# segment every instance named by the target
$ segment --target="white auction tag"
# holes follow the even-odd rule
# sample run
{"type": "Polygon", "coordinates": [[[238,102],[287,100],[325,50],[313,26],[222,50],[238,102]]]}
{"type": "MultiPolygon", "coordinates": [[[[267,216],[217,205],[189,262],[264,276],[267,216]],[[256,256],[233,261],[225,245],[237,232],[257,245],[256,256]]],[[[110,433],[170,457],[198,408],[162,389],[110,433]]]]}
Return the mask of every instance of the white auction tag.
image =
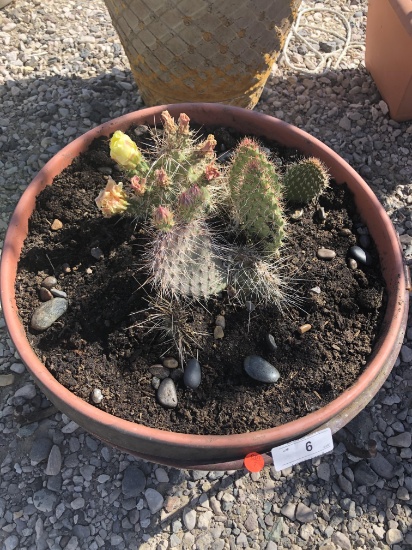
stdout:
{"type": "Polygon", "coordinates": [[[333,450],[333,444],[332,433],[330,427],[325,429],[308,435],[302,438],[272,449],[272,454],[275,470],[279,472],[291,466],[326,453],[333,450]]]}

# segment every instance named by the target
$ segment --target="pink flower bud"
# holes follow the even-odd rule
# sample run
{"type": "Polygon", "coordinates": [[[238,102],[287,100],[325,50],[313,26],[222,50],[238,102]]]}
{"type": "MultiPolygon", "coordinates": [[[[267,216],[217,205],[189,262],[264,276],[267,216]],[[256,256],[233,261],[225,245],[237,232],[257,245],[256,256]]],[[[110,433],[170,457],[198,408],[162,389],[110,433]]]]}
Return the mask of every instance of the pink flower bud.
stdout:
{"type": "Polygon", "coordinates": [[[176,133],[178,128],[173,118],[167,110],[166,110],[161,113],[161,117],[163,122],[164,128],[166,133],[172,134],[176,133]]]}
{"type": "Polygon", "coordinates": [[[207,180],[207,181],[211,181],[211,180],[219,177],[220,176],[220,172],[217,166],[213,164],[210,164],[206,166],[205,171],[205,176],[207,180]]]}
{"type": "Polygon", "coordinates": [[[156,170],[155,171],[154,175],[155,173],[156,184],[160,187],[164,188],[168,186],[170,182],[169,178],[166,172],[163,168],[161,168],[156,170]]]}
{"type": "Polygon", "coordinates": [[[240,142],[239,147],[239,148],[244,147],[251,148],[257,150],[259,147],[256,141],[251,138],[246,137],[240,142]]]}
{"type": "Polygon", "coordinates": [[[217,143],[213,135],[211,134],[210,134],[205,141],[201,143],[198,149],[198,151],[202,154],[206,156],[213,155],[214,151],[215,146],[216,147],[217,143]]]}
{"type": "Polygon", "coordinates": [[[189,135],[190,132],[189,127],[190,118],[184,113],[181,113],[178,120],[179,124],[179,133],[182,135],[189,135]]]}
{"type": "Polygon", "coordinates": [[[165,207],[159,206],[154,211],[152,220],[154,227],[162,231],[169,231],[175,224],[173,213],[169,209],[165,207]]]}
{"type": "Polygon", "coordinates": [[[145,193],[146,189],[146,178],[144,178],[136,175],[131,178],[131,186],[136,195],[141,196],[145,193]]]}
{"type": "Polygon", "coordinates": [[[202,200],[202,194],[201,189],[196,185],[194,185],[188,189],[180,194],[178,201],[179,206],[191,208],[199,204],[202,200]]]}

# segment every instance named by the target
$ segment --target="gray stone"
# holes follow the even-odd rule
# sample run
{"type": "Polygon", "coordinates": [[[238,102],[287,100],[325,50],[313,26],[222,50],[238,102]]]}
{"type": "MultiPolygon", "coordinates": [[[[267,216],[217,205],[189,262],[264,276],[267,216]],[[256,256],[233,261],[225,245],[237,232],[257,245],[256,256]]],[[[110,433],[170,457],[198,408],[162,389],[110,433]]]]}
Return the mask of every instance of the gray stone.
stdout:
{"type": "Polygon", "coordinates": [[[33,503],[37,510],[44,512],[50,512],[53,510],[58,498],[57,494],[54,493],[47,489],[42,489],[34,493],[33,498],[33,503]]]}
{"type": "Polygon", "coordinates": [[[391,545],[391,546],[395,544],[401,543],[403,539],[403,535],[401,531],[398,529],[389,529],[386,533],[386,540],[387,544],[391,545]]]}
{"type": "Polygon", "coordinates": [[[4,374],[6,375],[1,374],[0,377],[0,387],[5,387],[9,385],[12,385],[15,379],[15,378],[13,374],[4,374]]]}
{"type": "Polygon", "coordinates": [[[94,404],[100,404],[103,400],[104,397],[101,390],[98,388],[94,388],[91,395],[91,398],[94,404]]]}
{"type": "Polygon", "coordinates": [[[42,281],[41,286],[47,289],[50,289],[56,285],[58,281],[57,280],[54,276],[48,276],[42,281]]]}
{"type": "Polygon", "coordinates": [[[174,533],[170,536],[169,543],[171,549],[176,548],[181,548],[182,538],[179,536],[175,533],[174,533]]]}
{"type": "Polygon", "coordinates": [[[258,520],[257,517],[256,513],[251,511],[247,516],[246,521],[245,519],[244,525],[245,529],[249,532],[253,531],[259,528],[258,520]]]}
{"type": "Polygon", "coordinates": [[[84,540],[91,536],[91,530],[89,526],[87,525],[76,524],[73,528],[72,532],[74,536],[75,536],[80,540],[84,540]]]}
{"type": "Polygon", "coordinates": [[[125,498],[137,497],[139,495],[143,492],[146,484],[146,478],[142,470],[140,470],[137,466],[132,464],[126,468],[123,475],[122,486],[122,492],[125,498]]]}
{"type": "Polygon", "coordinates": [[[412,362],[412,348],[406,345],[403,345],[401,348],[401,359],[403,362],[410,363],[412,362]]]}
{"type": "Polygon", "coordinates": [[[317,257],[320,259],[324,260],[329,261],[335,258],[336,256],[336,252],[333,250],[325,248],[321,248],[317,250],[317,257]]]}
{"type": "Polygon", "coordinates": [[[18,374],[21,374],[25,372],[25,366],[21,363],[15,363],[10,366],[10,370],[18,374]]]}
{"type": "Polygon", "coordinates": [[[176,369],[178,366],[178,362],[175,358],[171,357],[170,357],[163,359],[163,366],[169,369],[176,369]]]}
{"type": "Polygon", "coordinates": [[[388,405],[391,406],[395,404],[400,403],[401,400],[399,396],[397,395],[387,395],[382,402],[384,405],[388,405]]]}
{"type": "Polygon", "coordinates": [[[78,510],[84,507],[85,505],[85,499],[82,497],[78,497],[71,501],[70,505],[73,510],[78,510]]]}
{"type": "Polygon", "coordinates": [[[214,331],[214,339],[218,340],[224,338],[224,331],[222,327],[220,326],[215,326],[214,331]]]}
{"type": "Polygon", "coordinates": [[[54,492],[59,493],[61,492],[63,481],[61,473],[58,474],[54,476],[50,476],[47,480],[47,489],[54,492]]]}
{"type": "Polygon", "coordinates": [[[357,262],[353,258],[349,258],[347,264],[348,262],[348,267],[352,270],[356,270],[358,266],[357,262]]]}
{"type": "Polygon", "coordinates": [[[68,303],[66,299],[62,298],[55,298],[51,300],[42,304],[36,308],[31,320],[31,328],[38,331],[43,331],[47,329],[67,311],[68,303]]]}
{"type": "Polygon", "coordinates": [[[183,521],[186,528],[190,531],[195,528],[197,515],[195,510],[187,508],[186,507],[183,511],[183,521]]]}
{"type": "Polygon", "coordinates": [[[58,446],[54,445],[51,450],[48,459],[47,468],[46,466],[45,474],[50,476],[54,476],[58,474],[61,470],[62,458],[60,450],[58,446]]]}
{"type": "Polygon", "coordinates": [[[278,347],[273,336],[274,335],[272,335],[268,333],[265,338],[265,340],[267,347],[270,350],[268,351],[274,352],[276,351],[278,347]]]}
{"type": "Polygon", "coordinates": [[[355,245],[356,246],[352,246],[349,250],[349,256],[356,260],[359,263],[363,265],[371,265],[372,263],[372,258],[368,252],[364,250],[360,247],[355,245]]]}
{"type": "Polygon", "coordinates": [[[14,398],[23,398],[27,400],[33,399],[36,395],[36,388],[33,384],[29,383],[22,387],[17,390],[14,395],[14,398]]]}
{"type": "Polygon", "coordinates": [[[47,459],[53,446],[53,442],[49,439],[44,437],[40,437],[34,441],[32,447],[30,451],[30,455],[31,465],[35,466],[47,459]]]}
{"type": "Polygon", "coordinates": [[[342,491],[343,491],[347,494],[351,495],[352,493],[352,484],[345,476],[341,475],[339,475],[338,480],[338,484],[342,491]]]}
{"type": "Polygon", "coordinates": [[[407,491],[406,487],[399,487],[397,491],[396,495],[399,500],[408,501],[409,501],[410,497],[408,490],[407,491]]]}
{"type": "Polygon", "coordinates": [[[97,260],[100,260],[104,255],[102,250],[98,247],[93,247],[95,248],[91,248],[90,253],[93,258],[97,260]]]}
{"type": "Polygon", "coordinates": [[[39,297],[42,302],[45,302],[51,300],[53,297],[53,295],[49,289],[44,287],[41,287],[39,291],[39,297]]]}
{"type": "Polygon", "coordinates": [[[149,367],[149,371],[152,375],[160,380],[162,380],[168,377],[170,373],[170,370],[162,365],[158,364],[156,364],[149,367]]]}
{"type": "Polygon", "coordinates": [[[122,536],[118,534],[112,534],[110,538],[110,542],[111,546],[115,547],[122,543],[124,543],[124,540],[122,536]]]}
{"type": "Polygon", "coordinates": [[[282,515],[283,515],[293,521],[295,520],[296,514],[296,505],[291,503],[288,503],[282,507],[280,511],[282,515]]]}
{"type": "Polygon", "coordinates": [[[244,369],[249,376],[254,379],[261,382],[268,383],[275,383],[280,378],[280,374],[278,370],[272,365],[266,361],[261,357],[256,355],[252,355],[245,358],[244,363],[244,369]]]}
{"type": "Polygon", "coordinates": [[[218,315],[216,318],[215,324],[216,326],[220,326],[223,329],[225,329],[225,317],[222,315],[218,315]]]}
{"type": "Polygon", "coordinates": [[[67,298],[67,293],[59,289],[53,288],[52,289],[51,287],[50,292],[54,297],[67,298]]]}
{"type": "Polygon", "coordinates": [[[19,543],[19,538],[15,535],[11,535],[5,539],[4,542],[4,550],[14,550],[18,547],[19,543]]]}
{"type": "Polygon", "coordinates": [[[167,378],[162,380],[156,394],[158,400],[161,405],[167,408],[175,408],[178,402],[176,388],[174,382],[171,378],[167,378]]]}
{"type": "Polygon", "coordinates": [[[213,511],[208,511],[199,515],[198,518],[197,525],[198,529],[203,529],[201,530],[209,529],[211,519],[213,515],[213,511]]]}
{"type": "Polygon", "coordinates": [[[155,476],[157,480],[158,481],[162,483],[168,483],[169,481],[169,477],[165,469],[160,467],[158,467],[155,471],[155,476]]]}
{"type": "Polygon", "coordinates": [[[164,499],[162,495],[157,491],[155,489],[149,488],[144,492],[145,496],[150,512],[153,514],[157,513],[163,507],[164,499]]]}
{"type": "Polygon", "coordinates": [[[303,523],[307,523],[312,521],[316,518],[314,513],[309,507],[302,503],[298,503],[296,510],[296,518],[299,522],[303,523]]]}
{"type": "Polygon", "coordinates": [[[183,381],[186,386],[191,389],[196,389],[200,386],[201,382],[201,370],[200,363],[194,358],[188,359],[188,361],[184,371],[183,381]]]}
{"type": "Polygon", "coordinates": [[[354,471],[354,475],[356,482],[360,485],[372,486],[378,481],[378,477],[374,471],[366,463],[362,462],[356,466],[354,471]]]}
{"type": "Polygon", "coordinates": [[[312,525],[308,524],[303,524],[300,529],[299,532],[302,539],[306,541],[312,538],[314,533],[314,529],[312,525]]]}
{"type": "Polygon", "coordinates": [[[412,439],[412,435],[411,432],[404,432],[391,437],[387,440],[388,445],[403,448],[407,448],[411,446],[412,439]]]}
{"type": "Polygon", "coordinates": [[[328,482],[330,479],[330,465],[327,463],[321,463],[317,468],[317,474],[319,478],[323,480],[328,482]]]}
{"type": "Polygon", "coordinates": [[[350,541],[348,537],[344,534],[338,531],[334,532],[331,538],[332,542],[334,543],[343,550],[351,550],[352,546],[350,541]]]}
{"type": "Polygon", "coordinates": [[[77,430],[79,426],[78,425],[76,422],[72,421],[70,421],[61,429],[62,433],[66,434],[70,434],[77,430]]]}

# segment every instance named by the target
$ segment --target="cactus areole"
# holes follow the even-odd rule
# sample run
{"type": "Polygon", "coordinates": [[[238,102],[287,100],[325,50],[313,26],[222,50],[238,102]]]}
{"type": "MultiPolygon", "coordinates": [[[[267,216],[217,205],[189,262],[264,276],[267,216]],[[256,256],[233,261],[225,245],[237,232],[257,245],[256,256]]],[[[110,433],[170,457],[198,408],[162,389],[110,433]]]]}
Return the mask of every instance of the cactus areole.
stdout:
{"type": "MultiPolygon", "coordinates": [[[[366,183],[343,159],[315,138],[296,128],[270,116],[233,107],[202,103],[161,106],[138,111],[103,124],[70,143],[45,166],[25,191],[11,219],[4,245],[1,266],[1,300],[7,327],[19,355],[46,396],[65,414],[85,429],[107,443],[150,461],[183,468],[218,470],[242,468],[244,459],[249,453],[260,452],[268,465],[272,448],[328,426],[335,433],[361,411],[377,392],[389,374],[402,344],[406,323],[410,285],[395,231],[386,213],[366,183]],[[276,270],[276,258],[282,255],[288,229],[285,223],[286,188],[297,190],[304,179],[304,190],[293,191],[298,205],[304,196],[313,202],[324,184],[324,170],[339,184],[346,183],[354,196],[357,208],[376,246],[386,284],[387,302],[382,327],[363,372],[349,388],[326,405],[297,419],[262,430],[230,435],[193,435],[147,427],[136,421],[125,420],[101,410],[99,405],[79,397],[60,384],[35,353],[26,335],[16,305],[16,283],[18,261],[28,230],[28,222],[40,192],[98,137],[110,138],[117,132],[126,133],[134,124],[162,128],[156,155],[137,149],[126,139],[122,148],[123,135],[116,133],[113,153],[123,171],[121,179],[115,172],[97,197],[96,212],[102,224],[109,223],[112,214],[137,218],[147,232],[150,245],[146,253],[144,267],[149,285],[160,295],[161,306],[167,309],[170,298],[177,298],[177,308],[189,300],[202,300],[206,295],[232,290],[247,307],[246,315],[256,315],[250,293],[260,285],[260,300],[283,301],[276,270]],[[198,125],[230,128],[257,138],[245,142],[236,150],[227,166],[219,164],[211,136],[197,142],[191,131],[188,119],[198,125]],[[296,149],[306,158],[315,158],[321,161],[321,177],[311,165],[314,177],[302,176],[302,166],[298,165],[294,174],[279,170],[262,148],[259,138],[266,138],[296,149]],[[230,220],[230,230],[242,236],[242,248],[227,250],[209,220],[223,207],[230,220]],[[308,182],[313,180],[315,189],[308,192],[308,182]]],[[[226,331],[219,320],[219,332],[226,331]]],[[[313,335],[314,328],[303,336],[313,335]]],[[[104,404],[105,390],[101,387],[104,404]]]]}

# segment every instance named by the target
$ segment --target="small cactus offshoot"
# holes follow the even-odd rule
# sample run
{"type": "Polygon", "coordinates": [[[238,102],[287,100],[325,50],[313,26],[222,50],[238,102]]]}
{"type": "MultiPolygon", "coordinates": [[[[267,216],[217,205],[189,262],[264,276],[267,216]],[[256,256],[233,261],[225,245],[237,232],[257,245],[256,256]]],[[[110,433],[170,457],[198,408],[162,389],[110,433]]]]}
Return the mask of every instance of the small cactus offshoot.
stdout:
{"type": "Polygon", "coordinates": [[[287,170],[283,178],[284,190],[286,200],[294,204],[307,204],[319,197],[329,184],[329,175],[325,166],[319,159],[312,157],[312,158],[303,159],[299,163],[291,165],[287,170]]]}
{"type": "Polygon", "coordinates": [[[237,148],[229,170],[228,177],[234,216],[238,221],[241,228],[254,243],[261,243],[265,252],[274,253],[279,249],[284,235],[284,220],[281,199],[281,187],[279,177],[273,164],[255,141],[246,137],[237,148]]]}

